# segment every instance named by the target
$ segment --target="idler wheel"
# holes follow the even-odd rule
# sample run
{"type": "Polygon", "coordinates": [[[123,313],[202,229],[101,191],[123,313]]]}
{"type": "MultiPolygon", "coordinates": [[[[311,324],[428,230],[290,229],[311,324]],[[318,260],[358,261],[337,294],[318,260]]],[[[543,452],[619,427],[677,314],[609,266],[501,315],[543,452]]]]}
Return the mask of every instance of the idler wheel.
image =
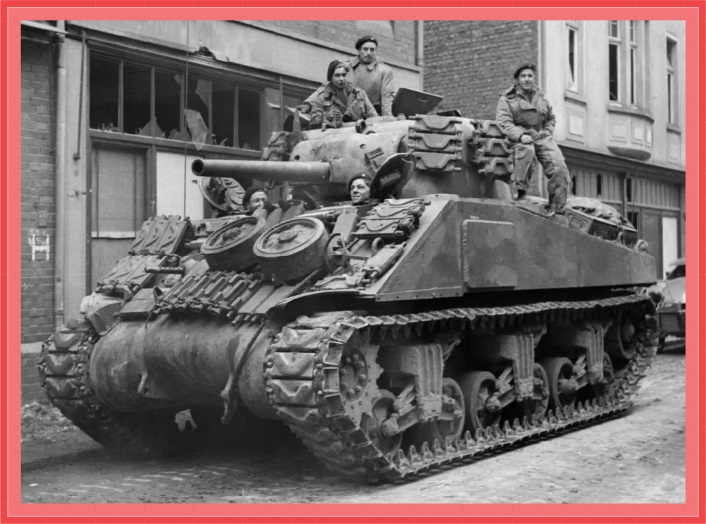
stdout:
{"type": "Polygon", "coordinates": [[[264,229],[265,223],[264,219],[252,216],[246,216],[238,219],[212,233],[201,246],[201,250],[210,268],[216,270],[242,271],[257,262],[253,251],[253,246],[264,229]]]}
{"type": "Polygon", "coordinates": [[[283,282],[297,281],[325,265],[325,249],[329,236],[323,223],[318,219],[311,217],[297,217],[281,223],[267,230],[254,245],[253,251],[265,275],[273,275],[276,281],[283,282]]]}
{"type": "Polygon", "coordinates": [[[558,408],[566,408],[574,405],[577,399],[579,386],[573,371],[573,365],[569,359],[565,357],[553,357],[541,360],[540,362],[546,373],[549,385],[549,407],[553,409],[558,408]]]}
{"type": "Polygon", "coordinates": [[[484,371],[474,371],[463,374],[459,380],[463,393],[466,410],[466,426],[474,436],[478,429],[482,429],[498,425],[500,421],[502,411],[499,402],[488,402],[494,394],[496,390],[496,379],[492,373],[484,371]]]}
{"type": "Polygon", "coordinates": [[[533,417],[542,417],[547,411],[549,403],[549,384],[547,375],[542,365],[535,362],[533,376],[534,385],[532,395],[522,401],[524,415],[529,421],[533,417]]]}

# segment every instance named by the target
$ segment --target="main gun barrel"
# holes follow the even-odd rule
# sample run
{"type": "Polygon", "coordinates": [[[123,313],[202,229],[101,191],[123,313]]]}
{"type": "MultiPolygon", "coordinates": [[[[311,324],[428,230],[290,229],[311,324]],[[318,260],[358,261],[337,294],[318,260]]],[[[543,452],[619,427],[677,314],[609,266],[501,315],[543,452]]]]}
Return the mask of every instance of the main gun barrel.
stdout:
{"type": "Polygon", "coordinates": [[[324,184],[330,182],[330,164],[326,162],[297,162],[250,160],[211,160],[195,159],[192,164],[192,171],[196,176],[241,179],[253,179],[282,182],[299,182],[313,184],[324,184]]]}

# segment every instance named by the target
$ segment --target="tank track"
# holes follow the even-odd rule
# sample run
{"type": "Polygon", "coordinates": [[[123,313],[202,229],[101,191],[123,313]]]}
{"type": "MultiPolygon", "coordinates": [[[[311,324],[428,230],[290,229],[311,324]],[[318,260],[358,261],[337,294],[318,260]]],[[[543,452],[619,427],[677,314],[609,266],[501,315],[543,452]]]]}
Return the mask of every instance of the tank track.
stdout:
{"type": "Polygon", "coordinates": [[[526,323],[587,320],[600,317],[623,308],[650,315],[653,311],[647,299],[637,294],[578,302],[546,302],[512,307],[464,308],[387,316],[357,316],[341,313],[317,317],[302,317],[290,324],[274,339],[265,360],[266,391],[275,410],[290,428],[327,467],[355,480],[373,483],[411,480],[418,476],[443,468],[455,467],[525,444],[552,437],[622,415],[631,405],[647,368],[651,365],[655,350],[650,316],[639,328],[639,343],[633,357],[616,376],[615,387],[602,397],[578,403],[574,408],[550,412],[539,418],[506,421],[504,425],[477,431],[475,436],[467,432],[460,438],[444,442],[434,441],[431,446],[425,443],[417,450],[414,446],[385,455],[347,413],[339,385],[339,366],[346,347],[357,337],[377,343],[402,339],[413,334],[427,334],[456,329],[519,327],[526,323]]]}
{"type": "Polygon", "coordinates": [[[43,345],[40,359],[37,365],[41,384],[50,402],[78,427],[96,441],[108,447],[125,453],[146,454],[168,454],[176,452],[186,445],[191,431],[181,431],[175,422],[173,411],[162,410],[139,413],[122,413],[116,412],[99,403],[95,398],[89,383],[88,366],[91,353],[98,338],[89,323],[83,322],[60,327],[43,345]]]}

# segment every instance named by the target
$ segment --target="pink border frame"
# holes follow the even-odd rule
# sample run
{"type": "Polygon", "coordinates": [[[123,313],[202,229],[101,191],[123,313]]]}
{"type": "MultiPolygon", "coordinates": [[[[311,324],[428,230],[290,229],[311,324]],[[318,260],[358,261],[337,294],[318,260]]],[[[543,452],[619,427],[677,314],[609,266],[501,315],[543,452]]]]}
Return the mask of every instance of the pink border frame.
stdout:
{"type": "Polygon", "coordinates": [[[0,433],[2,477],[0,496],[2,522],[205,522],[249,521],[286,522],[441,522],[704,522],[704,436],[703,425],[704,373],[702,320],[703,298],[702,215],[704,160],[700,139],[705,123],[703,102],[704,96],[704,0],[689,0],[672,3],[667,0],[561,1],[522,0],[493,2],[472,0],[438,3],[430,0],[410,1],[401,0],[352,2],[283,0],[264,2],[124,0],[99,1],[0,0],[2,17],[2,119],[2,171],[0,191],[5,228],[1,235],[0,280],[1,291],[0,314],[3,338],[0,350],[3,359],[0,374],[4,401],[0,403],[2,426],[0,433]],[[686,212],[691,219],[687,232],[686,254],[691,261],[687,278],[693,290],[697,282],[698,301],[690,302],[690,314],[687,320],[687,413],[686,448],[686,504],[578,504],[572,505],[510,504],[494,505],[430,504],[365,505],[349,504],[269,504],[265,505],[193,504],[22,504],[20,489],[20,374],[14,371],[20,369],[20,272],[20,153],[21,101],[20,78],[20,19],[138,19],[310,19],[492,19],[669,19],[686,21],[686,169],[687,173],[686,212]]]}

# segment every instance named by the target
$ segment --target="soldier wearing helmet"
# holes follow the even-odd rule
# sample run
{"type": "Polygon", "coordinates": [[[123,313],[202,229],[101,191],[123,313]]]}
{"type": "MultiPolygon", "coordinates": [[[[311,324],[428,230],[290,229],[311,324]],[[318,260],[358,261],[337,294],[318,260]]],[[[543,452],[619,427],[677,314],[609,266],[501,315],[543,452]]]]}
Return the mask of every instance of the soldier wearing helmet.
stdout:
{"type": "Polygon", "coordinates": [[[501,94],[496,108],[496,120],[512,145],[514,161],[513,178],[513,198],[521,199],[527,191],[533,168],[535,157],[540,162],[548,181],[549,203],[548,210],[550,214],[563,213],[566,202],[570,180],[568,170],[562,153],[553,138],[555,119],[551,105],[544,94],[535,83],[536,66],[532,64],[523,64],[514,71],[515,83],[501,94]]]}

